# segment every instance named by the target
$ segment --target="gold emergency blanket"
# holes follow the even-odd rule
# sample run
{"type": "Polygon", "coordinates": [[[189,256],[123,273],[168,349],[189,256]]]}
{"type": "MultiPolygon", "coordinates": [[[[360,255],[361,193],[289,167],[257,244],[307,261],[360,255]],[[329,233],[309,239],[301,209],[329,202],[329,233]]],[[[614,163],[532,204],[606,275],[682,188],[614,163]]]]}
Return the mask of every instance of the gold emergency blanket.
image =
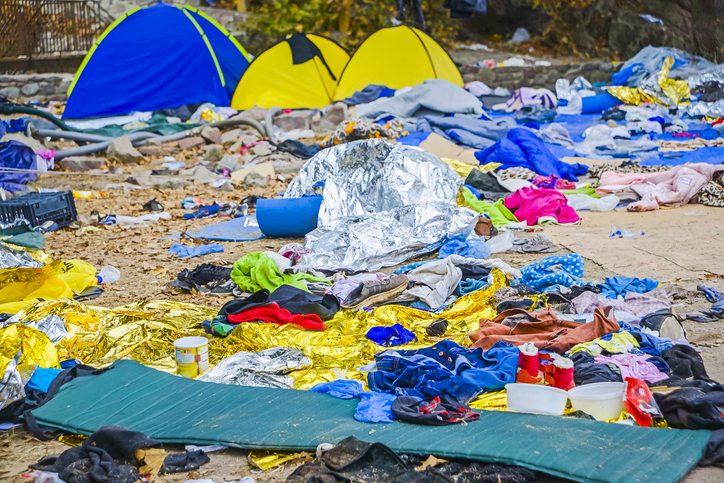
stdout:
{"type": "MultiPolygon", "coordinates": [[[[335,380],[335,373],[366,382],[366,375],[356,369],[374,360],[375,354],[386,349],[366,338],[367,331],[374,326],[400,324],[416,334],[418,340],[394,348],[405,350],[429,347],[441,339],[429,337],[425,329],[434,319],[445,318],[450,323],[445,337],[467,347],[472,343],[466,334],[477,330],[481,318],[492,319],[497,315],[492,295],[500,288],[509,284],[503,271],[494,269],[494,282],[490,287],[459,298],[447,311],[437,314],[395,305],[379,307],[371,313],[342,311],[324,325],[328,328],[323,331],[308,331],[292,325],[280,326],[262,323],[242,323],[226,338],[209,338],[210,366],[239,351],[253,352],[274,347],[298,348],[314,362],[312,368],[291,373],[295,388],[306,389],[320,382],[335,380]]],[[[21,315],[22,320],[37,320],[50,315],[59,315],[66,324],[69,335],[56,346],[61,359],[76,357],[88,365],[105,366],[119,359],[131,359],[148,366],[168,372],[176,372],[173,341],[184,336],[208,336],[201,327],[202,320],[211,320],[218,310],[196,305],[167,301],[151,301],[135,303],[110,310],[86,305],[70,300],[37,303],[25,309],[21,315]]]]}
{"type": "Polygon", "coordinates": [[[610,88],[605,91],[628,104],[639,105],[646,102],[650,102],[665,105],[676,106],[682,103],[688,103],[691,95],[689,86],[686,81],[670,79],[668,75],[675,60],[671,57],[667,57],[658,76],[658,84],[657,86],[652,83],[647,83],[648,77],[644,82],[641,88],[637,87],[615,86],[610,88]],[[659,94],[662,94],[669,99],[665,99],[659,94]],[[657,92],[656,87],[661,91],[657,92]]]}
{"type": "Polygon", "coordinates": [[[19,323],[16,323],[0,328],[0,379],[4,375],[8,366],[19,350],[22,356],[18,362],[18,366],[35,365],[45,368],[59,368],[59,358],[56,349],[48,337],[42,332],[36,329],[19,323]]]}

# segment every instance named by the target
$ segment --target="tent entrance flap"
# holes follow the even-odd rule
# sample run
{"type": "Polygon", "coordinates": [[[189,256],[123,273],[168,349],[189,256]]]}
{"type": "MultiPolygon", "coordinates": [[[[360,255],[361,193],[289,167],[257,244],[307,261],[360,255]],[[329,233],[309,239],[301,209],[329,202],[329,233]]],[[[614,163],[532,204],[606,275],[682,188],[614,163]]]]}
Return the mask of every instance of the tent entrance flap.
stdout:
{"type": "Polygon", "coordinates": [[[201,382],[164,373],[129,360],[119,360],[104,374],[78,378],[64,385],[53,399],[33,412],[38,424],[90,435],[102,426],[113,425],[142,432],[165,443],[219,444],[250,449],[268,449],[313,452],[320,443],[337,443],[352,435],[364,441],[382,443],[399,453],[410,453],[448,458],[461,458],[517,465],[578,481],[621,483],[649,481],[672,483],[678,481],[699,461],[711,432],[636,427],[579,419],[482,410],[480,420],[464,425],[433,427],[401,423],[373,424],[356,421],[354,415],[358,400],[341,400],[324,394],[298,390],[240,386],[201,382]]]}
{"type": "Polygon", "coordinates": [[[320,49],[306,36],[302,34],[294,34],[286,40],[290,47],[292,55],[292,63],[295,65],[299,65],[314,59],[316,56],[321,61],[334,81],[338,80],[327,63],[320,49]]]}

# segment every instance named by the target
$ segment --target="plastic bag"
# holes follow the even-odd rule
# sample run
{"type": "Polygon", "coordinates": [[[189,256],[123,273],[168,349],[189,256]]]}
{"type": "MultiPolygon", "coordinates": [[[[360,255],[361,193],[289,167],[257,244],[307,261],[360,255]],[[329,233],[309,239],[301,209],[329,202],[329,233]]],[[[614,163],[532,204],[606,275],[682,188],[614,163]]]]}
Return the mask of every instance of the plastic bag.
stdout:
{"type": "Polygon", "coordinates": [[[491,252],[491,254],[504,252],[513,249],[513,241],[515,237],[513,231],[509,230],[491,238],[487,241],[487,245],[491,252]]]}
{"type": "Polygon", "coordinates": [[[643,427],[650,427],[655,419],[662,419],[663,416],[645,381],[633,378],[626,378],[624,381],[624,406],[627,412],[631,414],[639,425],[643,427]]]}
{"type": "Polygon", "coordinates": [[[565,195],[568,201],[568,205],[577,211],[581,210],[600,211],[610,211],[614,210],[620,201],[618,197],[614,195],[605,196],[597,199],[584,194],[572,194],[570,195],[565,195]]]}
{"type": "Polygon", "coordinates": [[[614,226],[611,231],[609,237],[610,238],[619,237],[617,238],[635,239],[641,236],[645,236],[645,232],[632,232],[626,228],[619,229],[614,226]]]}
{"type": "Polygon", "coordinates": [[[391,407],[397,396],[390,394],[366,391],[361,394],[361,400],[357,407],[354,415],[355,419],[362,422],[381,423],[392,423],[394,418],[391,407]]]}

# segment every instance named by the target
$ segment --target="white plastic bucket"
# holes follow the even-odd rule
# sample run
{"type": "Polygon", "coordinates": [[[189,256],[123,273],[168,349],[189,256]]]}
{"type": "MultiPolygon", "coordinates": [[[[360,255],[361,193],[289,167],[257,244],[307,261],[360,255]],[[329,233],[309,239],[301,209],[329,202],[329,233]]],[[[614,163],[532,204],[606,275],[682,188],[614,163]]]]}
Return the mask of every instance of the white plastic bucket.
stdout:
{"type": "Polygon", "coordinates": [[[178,374],[184,377],[190,378],[194,378],[204,373],[209,368],[208,349],[208,342],[207,338],[195,336],[196,337],[186,337],[178,339],[174,342],[178,374]]]}
{"type": "Polygon", "coordinates": [[[620,382],[603,382],[579,386],[568,391],[568,393],[573,409],[583,411],[594,416],[598,420],[608,420],[618,418],[624,409],[623,394],[624,383],[620,382]]]}
{"type": "Polygon", "coordinates": [[[563,415],[568,399],[568,393],[561,389],[543,385],[519,383],[506,384],[507,400],[507,408],[509,411],[525,413],[553,415],[563,415]]]}

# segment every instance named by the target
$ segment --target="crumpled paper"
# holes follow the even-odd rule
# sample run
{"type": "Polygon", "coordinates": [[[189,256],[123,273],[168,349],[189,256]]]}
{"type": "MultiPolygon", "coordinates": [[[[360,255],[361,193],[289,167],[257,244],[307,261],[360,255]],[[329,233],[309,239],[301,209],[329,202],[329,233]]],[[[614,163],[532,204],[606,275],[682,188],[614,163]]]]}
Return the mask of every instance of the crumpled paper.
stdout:
{"type": "Polygon", "coordinates": [[[302,264],[325,270],[376,271],[382,267],[395,265],[411,257],[437,249],[448,235],[471,230],[479,215],[470,209],[456,207],[456,198],[462,179],[454,170],[434,155],[414,147],[395,145],[379,139],[370,139],[333,147],[322,151],[309,160],[290,184],[284,197],[295,198],[313,192],[315,183],[324,182],[324,193],[318,219],[318,228],[306,236],[305,246],[311,253],[303,257],[302,264]]]}
{"type": "MultiPolygon", "coordinates": [[[[416,334],[416,341],[400,346],[401,350],[429,347],[441,339],[429,337],[425,329],[434,319],[445,318],[450,324],[444,337],[465,346],[472,345],[466,333],[478,331],[480,318],[492,319],[497,315],[493,294],[500,288],[510,283],[502,271],[493,268],[493,283],[486,288],[461,297],[444,312],[437,314],[398,305],[381,306],[370,313],[363,311],[341,311],[325,324],[325,331],[307,331],[291,324],[283,325],[248,322],[242,323],[225,338],[209,339],[209,358],[211,367],[239,351],[256,352],[274,348],[290,348],[299,350],[313,362],[312,366],[295,370],[288,374],[294,381],[294,388],[307,389],[318,383],[331,381],[341,377],[366,381],[366,373],[358,371],[360,367],[373,361],[375,354],[385,349],[366,338],[366,334],[373,326],[391,326],[397,323],[416,334]]],[[[176,371],[173,341],[184,336],[207,336],[200,324],[216,315],[217,310],[192,304],[167,301],[147,301],[110,309],[88,306],[76,301],[63,300],[35,303],[18,315],[23,320],[36,320],[52,315],[60,315],[68,328],[68,336],[56,346],[62,358],[77,358],[86,364],[99,367],[108,365],[118,359],[131,359],[150,367],[172,373],[176,371]]]]}
{"type": "Polygon", "coordinates": [[[293,388],[294,380],[286,374],[298,369],[306,369],[312,367],[312,361],[299,350],[285,347],[277,347],[255,352],[249,352],[241,351],[223,360],[208,372],[196,379],[202,381],[245,386],[288,388],[293,388]]]}

